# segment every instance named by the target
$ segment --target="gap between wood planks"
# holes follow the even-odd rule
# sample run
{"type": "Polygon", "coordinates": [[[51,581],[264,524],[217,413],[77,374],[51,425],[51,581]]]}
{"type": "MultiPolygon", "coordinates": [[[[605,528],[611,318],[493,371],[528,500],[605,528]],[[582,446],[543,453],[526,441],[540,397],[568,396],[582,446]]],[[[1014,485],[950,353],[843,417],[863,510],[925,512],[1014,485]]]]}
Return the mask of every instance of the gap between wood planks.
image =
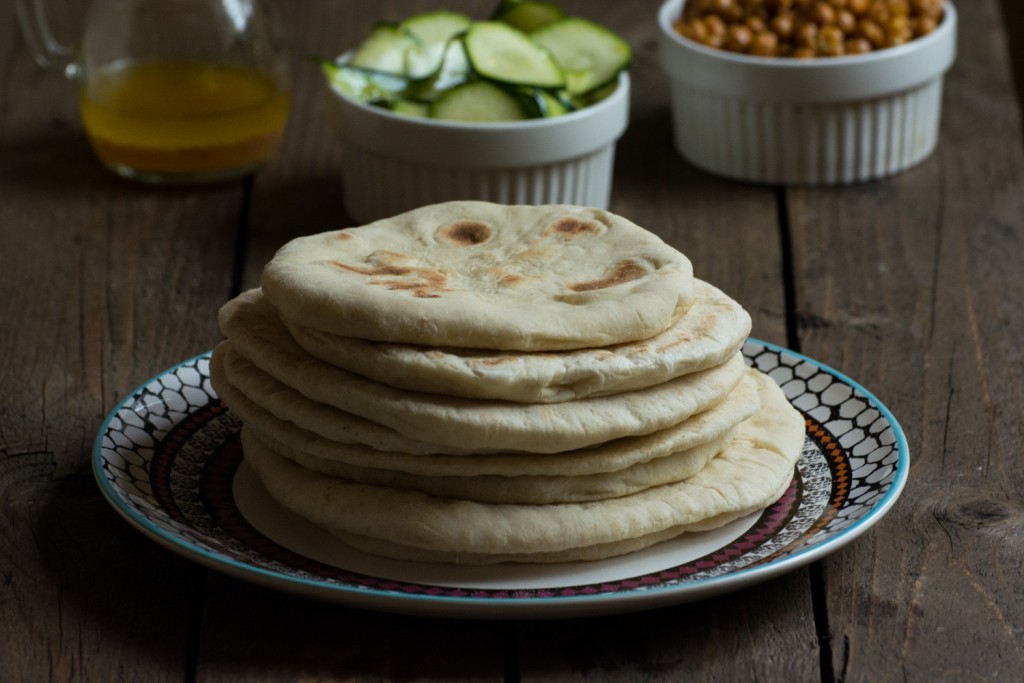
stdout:
{"type": "MultiPolygon", "coordinates": [[[[1006,33],[1011,61],[1012,71],[1018,101],[1024,103],[1024,37],[1024,4],[1017,0],[1000,0],[1000,7],[1006,27],[1006,33]]],[[[1024,107],[1022,107],[1022,125],[1024,125],[1024,107]]]]}
{"type": "MultiPolygon", "coordinates": [[[[195,583],[192,601],[189,606],[186,621],[187,630],[184,669],[184,683],[194,683],[197,679],[202,639],[210,569],[205,569],[195,583]]],[[[254,175],[250,174],[243,178],[237,222],[231,275],[229,286],[229,299],[241,293],[247,254],[254,179],[254,175]]]]}
{"type": "Polygon", "coordinates": [[[246,266],[246,258],[248,250],[249,225],[251,212],[254,177],[251,173],[242,180],[242,190],[237,225],[229,297],[235,297],[241,293],[246,266]]]}
{"type": "MultiPolygon", "coordinates": [[[[783,275],[784,305],[786,344],[788,348],[802,354],[798,328],[796,281],[790,218],[787,189],[781,186],[775,189],[775,195],[778,219],[781,260],[783,275]]],[[[823,567],[820,561],[815,561],[808,566],[816,636],[819,648],[820,679],[822,683],[835,683],[836,679],[833,661],[833,651],[828,611],[823,567]]]]}

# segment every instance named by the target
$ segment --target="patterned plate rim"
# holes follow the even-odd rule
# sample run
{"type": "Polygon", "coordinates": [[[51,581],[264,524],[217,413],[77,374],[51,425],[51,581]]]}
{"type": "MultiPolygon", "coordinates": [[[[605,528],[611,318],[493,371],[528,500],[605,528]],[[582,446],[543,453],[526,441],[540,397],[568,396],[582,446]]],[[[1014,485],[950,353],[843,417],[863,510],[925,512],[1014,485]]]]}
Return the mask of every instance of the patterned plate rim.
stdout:
{"type": "MultiPolygon", "coordinates": [[[[686,583],[644,586],[634,591],[529,597],[486,597],[440,595],[373,589],[287,574],[202,547],[184,535],[161,528],[113,486],[105,466],[103,443],[118,415],[145,394],[149,386],[187,366],[208,358],[211,352],[201,353],[169,368],[140,385],[110,411],[95,438],[93,454],[93,473],[105,498],[133,527],[163,546],[199,564],[246,581],[318,599],[357,607],[417,615],[480,618],[544,618],[585,616],[638,610],[690,601],[740,589],[793,570],[838,550],[868,530],[892,508],[905,486],[909,472],[909,449],[902,429],[890,410],[865,388],[846,375],[799,352],[751,337],[743,349],[748,362],[767,351],[793,362],[783,364],[793,369],[805,363],[850,389],[853,396],[878,413],[893,437],[891,447],[897,453],[890,481],[882,497],[870,504],[866,512],[846,527],[829,533],[825,521],[809,529],[773,556],[716,576],[710,576],[686,583]]],[[[828,503],[833,506],[836,486],[833,481],[828,503]]],[[[845,446],[839,448],[848,464],[851,458],[845,446]]],[[[201,379],[208,384],[208,376],[201,379]]]]}

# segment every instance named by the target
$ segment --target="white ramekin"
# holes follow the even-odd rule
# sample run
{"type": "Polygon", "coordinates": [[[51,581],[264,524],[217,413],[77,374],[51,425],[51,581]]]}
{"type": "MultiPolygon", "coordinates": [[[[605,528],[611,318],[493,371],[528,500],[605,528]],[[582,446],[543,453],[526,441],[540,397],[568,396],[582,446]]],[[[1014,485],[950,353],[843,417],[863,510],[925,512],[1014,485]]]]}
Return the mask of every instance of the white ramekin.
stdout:
{"type": "Polygon", "coordinates": [[[331,96],[331,114],[341,145],[341,166],[344,197],[350,217],[364,223],[421,206],[456,199],[477,199],[509,204],[575,204],[607,209],[611,190],[615,145],[628,125],[630,80],[624,72],[615,91],[607,98],[587,108],[559,117],[500,123],[462,123],[404,116],[354,100],[334,90],[331,96]]]}
{"type": "Polygon", "coordinates": [[[834,185],[856,183],[896,174],[926,159],[937,146],[944,75],[955,59],[957,16],[954,6],[946,0],[944,20],[933,33],[901,46],[860,55],[811,59],[773,58],[743,55],[706,47],[678,34],[673,25],[681,13],[686,0],[668,0],[659,8],[659,61],[669,80],[675,144],[680,154],[696,166],[710,172],[735,179],[773,184],[834,185]]]}

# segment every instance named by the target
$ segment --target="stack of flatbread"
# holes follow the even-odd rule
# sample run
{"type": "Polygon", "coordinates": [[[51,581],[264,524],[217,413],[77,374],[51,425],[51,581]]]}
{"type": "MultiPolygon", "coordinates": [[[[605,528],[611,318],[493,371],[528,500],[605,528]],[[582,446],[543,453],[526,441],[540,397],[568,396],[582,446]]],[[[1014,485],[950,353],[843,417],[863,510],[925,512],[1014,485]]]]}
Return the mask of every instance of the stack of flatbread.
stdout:
{"type": "Polygon", "coordinates": [[[223,306],[218,320],[226,339],[214,351],[210,369],[215,390],[241,420],[244,457],[276,501],[359,550],[391,558],[473,564],[591,560],[628,553],[688,531],[711,529],[772,504],[787,488],[804,440],[804,421],[771,380],[746,366],[739,351],[752,323],[742,307],[712,285],[696,279],[685,256],[631,221],[605,211],[572,206],[508,206],[479,202],[455,202],[422,208],[366,226],[299,238],[285,245],[265,268],[259,289],[249,290],[223,306]]]}

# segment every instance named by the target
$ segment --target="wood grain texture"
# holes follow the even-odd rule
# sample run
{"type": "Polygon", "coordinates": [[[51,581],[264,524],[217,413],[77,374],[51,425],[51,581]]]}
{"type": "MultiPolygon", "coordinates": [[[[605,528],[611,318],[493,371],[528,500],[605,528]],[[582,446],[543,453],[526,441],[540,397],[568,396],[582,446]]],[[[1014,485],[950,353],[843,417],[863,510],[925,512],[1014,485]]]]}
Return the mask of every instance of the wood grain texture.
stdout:
{"type": "MultiPolygon", "coordinates": [[[[0,2],[0,225],[4,227],[0,251],[0,532],[0,681],[109,680],[114,676],[147,681],[181,681],[185,675],[194,614],[199,605],[202,569],[169,554],[131,529],[100,496],[89,466],[93,440],[107,412],[131,389],[168,366],[210,347],[217,327],[211,323],[219,299],[227,295],[233,242],[241,196],[240,185],[197,191],[152,189],[123,182],[98,167],[83,138],[76,110],[75,86],[58,74],[45,72],[29,60],[13,19],[13,2],[0,2]]],[[[59,35],[72,35],[78,8],[55,2],[52,13],[59,35]]]]}
{"type": "MultiPolygon", "coordinates": [[[[833,682],[1017,680],[1024,664],[1021,625],[1024,621],[1024,355],[1019,340],[1024,332],[1024,148],[1009,63],[1022,47],[1005,0],[961,2],[960,56],[947,81],[941,147],[926,163],[898,177],[854,187],[782,190],[725,181],[694,170],[673,150],[664,77],[656,64],[654,0],[630,3],[563,0],[566,9],[616,27],[636,49],[631,125],[618,147],[612,207],[688,253],[698,275],[732,294],[752,312],[755,337],[796,347],[859,380],[891,408],[907,432],[913,459],[910,484],[894,510],[871,531],[820,563],[751,588],[687,605],[599,619],[471,622],[377,614],[316,603],[209,572],[139,535],[105,503],[89,472],[92,441],[105,415],[133,386],[217,342],[216,309],[239,289],[256,284],[262,265],[288,238],[349,225],[340,191],[339,162],[318,71],[307,55],[331,56],[354,44],[377,21],[436,7],[434,0],[307,1],[284,8],[295,70],[295,105],[283,148],[254,180],[205,187],[153,188],[118,180],[97,165],[82,136],[71,83],[32,64],[17,33],[12,0],[0,0],[0,681],[160,681],[741,680],[833,682]]],[[[74,36],[84,5],[71,0],[46,0],[60,37],[74,36]]],[[[478,16],[490,6],[470,0],[445,3],[478,16]]]]}
{"type": "Polygon", "coordinates": [[[869,534],[825,562],[824,578],[836,681],[906,681],[1014,680],[1024,664],[1020,624],[1024,623],[1020,578],[1024,569],[1022,478],[1024,365],[1018,341],[1024,329],[1020,291],[1024,281],[1024,162],[1017,104],[1007,95],[1012,86],[995,2],[976,2],[961,17],[960,53],[947,81],[941,142],[935,157],[900,177],[856,188],[795,191],[790,194],[800,346],[804,351],[859,379],[894,411],[906,430],[913,460],[909,486],[893,512],[869,534]]]}
{"type": "Polygon", "coordinates": [[[584,621],[558,621],[523,624],[520,628],[520,668],[523,681],[711,681],[724,683],[741,680],[811,682],[819,681],[818,650],[806,572],[798,572],[721,598],[646,612],[595,618],[584,621]]]}

